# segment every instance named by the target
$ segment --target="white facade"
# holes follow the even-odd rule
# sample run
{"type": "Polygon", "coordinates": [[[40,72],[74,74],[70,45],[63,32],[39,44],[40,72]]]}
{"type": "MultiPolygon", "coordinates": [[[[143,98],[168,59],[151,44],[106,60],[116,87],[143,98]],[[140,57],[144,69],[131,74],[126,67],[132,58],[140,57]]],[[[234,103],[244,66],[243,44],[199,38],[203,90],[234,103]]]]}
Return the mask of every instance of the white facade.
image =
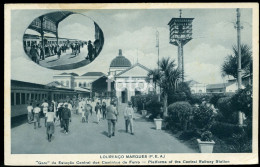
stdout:
{"type": "Polygon", "coordinates": [[[149,69],[138,63],[132,66],[133,67],[128,68],[114,76],[115,83],[116,95],[119,100],[119,103],[127,103],[127,101],[130,101],[132,96],[138,95],[141,94],[147,94],[148,92],[153,90],[153,88],[150,84],[146,82],[147,75],[149,71],[149,69]]]}
{"type": "Polygon", "coordinates": [[[200,83],[193,80],[189,81],[188,80],[188,84],[190,88],[192,94],[201,93],[206,93],[206,84],[200,83]]]}
{"type": "MultiPolygon", "coordinates": [[[[238,90],[238,86],[237,82],[235,82],[231,84],[227,84],[225,92],[227,93],[230,92],[236,92],[238,90]]],[[[242,84],[242,89],[244,89],[245,88],[242,84]]]]}
{"type": "Polygon", "coordinates": [[[72,89],[74,88],[74,83],[73,85],[74,81],[74,77],[71,75],[54,75],[53,78],[53,80],[58,82],[64,87],[66,87],[72,89]]]}
{"type": "Polygon", "coordinates": [[[206,93],[206,84],[197,83],[199,84],[195,84],[190,86],[191,91],[192,95],[194,93],[206,93]]]}
{"type": "Polygon", "coordinates": [[[129,67],[110,67],[109,70],[109,75],[113,75],[114,76],[118,74],[128,68],[129,67]]]}
{"type": "Polygon", "coordinates": [[[64,86],[72,89],[77,88],[86,88],[91,89],[91,85],[93,81],[105,75],[93,76],[75,76],[68,74],[61,74],[59,75],[55,75],[53,76],[53,80],[58,82],[64,86]]]}

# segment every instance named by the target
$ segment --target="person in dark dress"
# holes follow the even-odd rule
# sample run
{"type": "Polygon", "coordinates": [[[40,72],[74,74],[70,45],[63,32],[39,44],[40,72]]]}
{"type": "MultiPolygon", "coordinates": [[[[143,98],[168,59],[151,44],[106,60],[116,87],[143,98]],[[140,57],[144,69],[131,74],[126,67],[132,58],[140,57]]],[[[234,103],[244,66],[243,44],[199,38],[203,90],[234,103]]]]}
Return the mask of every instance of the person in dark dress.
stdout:
{"type": "Polygon", "coordinates": [[[46,59],[44,57],[44,51],[42,47],[40,47],[40,59],[42,60],[46,59]]]}
{"type": "Polygon", "coordinates": [[[57,55],[58,55],[58,59],[60,59],[61,51],[61,47],[60,49],[59,44],[56,49],[57,55]]]}
{"type": "Polygon", "coordinates": [[[106,107],[107,107],[105,102],[103,102],[101,108],[103,117],[103,121],[106,117],[106,107]]]}

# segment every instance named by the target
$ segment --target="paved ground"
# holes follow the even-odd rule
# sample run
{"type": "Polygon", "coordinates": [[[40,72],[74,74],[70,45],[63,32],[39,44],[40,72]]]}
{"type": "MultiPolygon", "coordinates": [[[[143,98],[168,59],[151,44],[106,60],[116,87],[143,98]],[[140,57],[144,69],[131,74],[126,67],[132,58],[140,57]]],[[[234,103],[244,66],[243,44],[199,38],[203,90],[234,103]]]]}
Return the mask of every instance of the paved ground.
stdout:
{"type": "Polygon", "coordinates": [[[58,69],[66,67],[66,69],[70,67],[71,66],[77,66],[80,64],[81,66],[83,62],[83,65],[85,65],[89,63],[85,58],[86,57],[88,53],[87,47],[86,44],[83,48],[79,48],[81,49],[79,54],[76,56],[71,54],[72,52],[71,48],[69,48],[66,52],[61,54],[60,59],[58,59],[57,55],[51,56],[46,58],[46,59],[39,62],[40,65],[45,67],[54,69],[58,69]]]}
{"type": "MultiPolygon", "coordinates": [[[[149,122],[144,119],[138,114],[136,114],[135,127],[135,135],[131,135],[130,133],[125,133],[124,121],[122,111],[123,106],[119,106],[120,116],[117,124],[115,137],[107,138],[107,120],[102,120],[98,125],[95,121],[96,116],[94,113],[90,118],[89,123],[80,123],[81,117],[82,116],[73,114],[70,126],[70,131],[68,135],[62,133],[62,129],[57,125],[55,128],[55,133],[52,142],[47,142],[46,128],[43,126],[40,128],[35,130],[32,124],[28,124],[26,123],[11,129],[11,150],[13,154],[46,154],[44,153],[54,154],[63,153],[61,154],[86,153],[192,153],[196,152],[185,145],[181,143],[171,135],[162,130],[155,130],[155,126],[153,122],[149,122]]],[[[43,125],[43,119],[41,121],[41,125],[43,125]]]]}

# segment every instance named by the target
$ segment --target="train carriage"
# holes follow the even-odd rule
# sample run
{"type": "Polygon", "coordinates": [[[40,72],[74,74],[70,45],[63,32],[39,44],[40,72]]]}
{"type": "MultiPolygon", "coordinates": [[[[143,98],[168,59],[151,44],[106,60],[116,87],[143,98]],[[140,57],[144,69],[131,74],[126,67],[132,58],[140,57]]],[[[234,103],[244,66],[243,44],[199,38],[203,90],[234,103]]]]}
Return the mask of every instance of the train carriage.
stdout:
{"type": "Polygon", "coordinates": [[[16,117],[27,114],[27,106],[31,101],[35,107],[36,103],[40,103],[40,104],[46,99],[50,102],[51,100],[55,100],[56,102],[60,99],[71,98],[74,96],[78,97],[79,95],[84,96],[86,95],[86,92],[84,92],[72,89],[66,88],[62,88],[52,87],[40,84],[25,82],[23,81],[11,80],[11,118],[16,117]]]}

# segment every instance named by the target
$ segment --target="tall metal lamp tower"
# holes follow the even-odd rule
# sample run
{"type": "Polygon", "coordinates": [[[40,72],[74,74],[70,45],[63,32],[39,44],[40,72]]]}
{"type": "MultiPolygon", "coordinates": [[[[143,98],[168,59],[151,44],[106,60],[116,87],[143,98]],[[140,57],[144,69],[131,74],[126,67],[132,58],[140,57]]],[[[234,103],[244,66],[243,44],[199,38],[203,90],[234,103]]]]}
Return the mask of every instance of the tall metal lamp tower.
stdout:
{"type": "Polygon", "coordinates": [[[181,17],[182,13],[182,10],[178,10],[180,11],[180,14],[179,18],[172,18],[168,24],[169,26],[170,34],[169,41],[170,39],[170,44],[172,44],[178,47],[178,70],[180,70],[182,77],[182,82],[184,82],[184,65],[183,50],[183,46],[187,43],[192,39],[192,22],[194,18],[183,18],[181,17]]]}

